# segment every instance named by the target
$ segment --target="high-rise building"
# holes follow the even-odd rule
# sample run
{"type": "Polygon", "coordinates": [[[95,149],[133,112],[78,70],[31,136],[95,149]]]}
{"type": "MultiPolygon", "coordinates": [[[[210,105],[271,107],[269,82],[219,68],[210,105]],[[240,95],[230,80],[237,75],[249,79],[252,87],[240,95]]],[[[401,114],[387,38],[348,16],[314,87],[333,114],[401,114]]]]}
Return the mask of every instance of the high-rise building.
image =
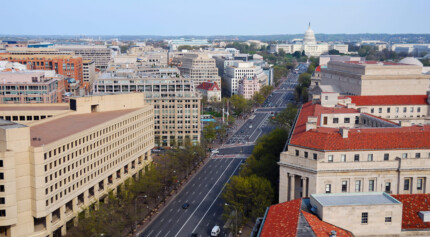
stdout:
{"type": "Polygon", "coordinates": [[[83,81],[84,83],[88,83],[91,86],[88,88],[92,88],[92,84],[94,83],[96,76],[95,65],[95,61],[93,60],[83,60],[83,81]]]}
{"type": "MultiPolygon", "coordinates": [[[[129,178],[136,177],[151,161],[150,149],[154,146],[153,137],[154,133],[153,106],[144,104],[144,94],[133,94],[98,96],[74,98],[70,99],[70,109],[64,113],[41,120],[30,122],[26,125],[0,119],[0,199],[2,203],[0,207],[0,233],[4,236],[16,237],[33,236],[54,236],[65,235],[68,229],[76,223],[77,215],[94,204],[105,199],[110,191],[115,191],[117,187],[129,178]]],[[[23,116],[32,108],[20,106],[14,108],[8,107],[19,116],[23,116]]],[[[46,111],[59,105],[34,106],[34,111],[42,108],[46,111]]]]}
{"type": "Polygon", "coordinates": [[[228,96],[232,96],[233,95],[238,94],[239,82],[244,78],[255,78],[259,82],[261,86],[268,85],[268,76],[264,73],[262,67],[256,66],[251,62],[236,62],[231,66],[227,66],[226,73],[223,78],[223,83],[226,85],[222,87],[225,89],[228,96]]]}

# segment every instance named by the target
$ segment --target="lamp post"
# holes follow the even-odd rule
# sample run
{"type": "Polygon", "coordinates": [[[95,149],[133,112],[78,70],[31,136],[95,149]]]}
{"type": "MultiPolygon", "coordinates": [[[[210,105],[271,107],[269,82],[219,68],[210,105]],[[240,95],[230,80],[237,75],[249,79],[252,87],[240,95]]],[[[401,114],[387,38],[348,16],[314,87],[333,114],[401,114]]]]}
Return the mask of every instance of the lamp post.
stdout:
{"type": "MultiPolygon", "coordinates": [[[[134,201],[135,213],[137,216],[137,202],[139,198],[145,198],[145,202],[146,201],[147,195],[142,195],[144,196],[140,195],[142,196],[137,196],[135,200],[134,201]]],[[[135,226],[136,228],[137,226],[137,219],[136,217],[135,226]]],[[[149,211],[149,208],[148,209],[149,211]]]]}
{"type": "Polygon", "coordinates": [[[238,215],[237,208],[233,205],[231,205],[227,203],[225,203],[225,206],[232,206],[235,210],[236,214],[235,212],[235,232],[234,236],[238,235],[237,234],[237,221],[238,215]]]}

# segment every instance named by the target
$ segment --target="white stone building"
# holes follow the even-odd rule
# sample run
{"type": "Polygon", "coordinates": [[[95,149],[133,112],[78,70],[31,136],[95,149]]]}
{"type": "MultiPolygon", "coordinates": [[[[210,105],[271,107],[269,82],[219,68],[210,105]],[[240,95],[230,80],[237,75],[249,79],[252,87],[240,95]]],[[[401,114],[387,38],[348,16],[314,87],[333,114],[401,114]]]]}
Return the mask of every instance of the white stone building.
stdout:
{"type": "Polygon", "coordinates": [[[241,80],[245,77],[250,78],[248,77],[254,78],[255,76],[257,81],[258,80],[261,86],[267,85],[268,78],[266,74],[264,73],[262,67],[256,66],[251,62],[236,62],[231,66],[226,66],[226,72],[223,78],[223,83],[225,83],[224,87],[228,96],[232,96],[233,95],[238,94],[239,84],[240,80],[241,80]]]}

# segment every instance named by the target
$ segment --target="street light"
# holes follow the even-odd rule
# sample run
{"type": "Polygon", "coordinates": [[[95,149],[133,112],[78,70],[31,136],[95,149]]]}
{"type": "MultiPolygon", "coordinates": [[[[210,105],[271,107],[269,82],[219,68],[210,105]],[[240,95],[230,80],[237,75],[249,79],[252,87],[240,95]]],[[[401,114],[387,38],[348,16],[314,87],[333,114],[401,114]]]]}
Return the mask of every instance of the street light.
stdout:
{"type": "Polygon", "coordinates": [[[231,205],[227,203],[225,203],[225,206],[232,206],[235,210],[236,214],[235,212],[235,222],[236,220],[235,225],[235,234],[234,236],[238,235],[237,234],[237,221],[238,215],[237,208],[233,205],[231,205]]]}
{"type": "MultiPolygon", "coordinates": [[[[140,198],[145,198],[145,202],[147,198],[147,195],[140,195],[139,197],[138,195],[134,201],[135,213],[137,216],[137,200],[140,198]]],[[[136,217],[135,226],[136,228],[137,226],[137,219],[136,217]]],[[[149,208],[148,209],[149,211],[149,208]]]]}

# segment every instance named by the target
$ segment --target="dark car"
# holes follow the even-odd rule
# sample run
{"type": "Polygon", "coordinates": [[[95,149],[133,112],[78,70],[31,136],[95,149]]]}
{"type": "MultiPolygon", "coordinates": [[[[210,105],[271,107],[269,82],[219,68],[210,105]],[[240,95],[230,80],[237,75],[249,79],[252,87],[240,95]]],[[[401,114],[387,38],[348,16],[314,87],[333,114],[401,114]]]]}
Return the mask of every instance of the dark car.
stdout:
{"type": "Polygon", "coordinates": [[[189,237],[198,237],[198,234],[194,233],[191,233],[189,237]]]}
{"type": "Polygon", "coordinates": [[[191,205],[188,203],[184,203],[182,206],[183,209],[189,209],[187,208],[191,205]]]}

